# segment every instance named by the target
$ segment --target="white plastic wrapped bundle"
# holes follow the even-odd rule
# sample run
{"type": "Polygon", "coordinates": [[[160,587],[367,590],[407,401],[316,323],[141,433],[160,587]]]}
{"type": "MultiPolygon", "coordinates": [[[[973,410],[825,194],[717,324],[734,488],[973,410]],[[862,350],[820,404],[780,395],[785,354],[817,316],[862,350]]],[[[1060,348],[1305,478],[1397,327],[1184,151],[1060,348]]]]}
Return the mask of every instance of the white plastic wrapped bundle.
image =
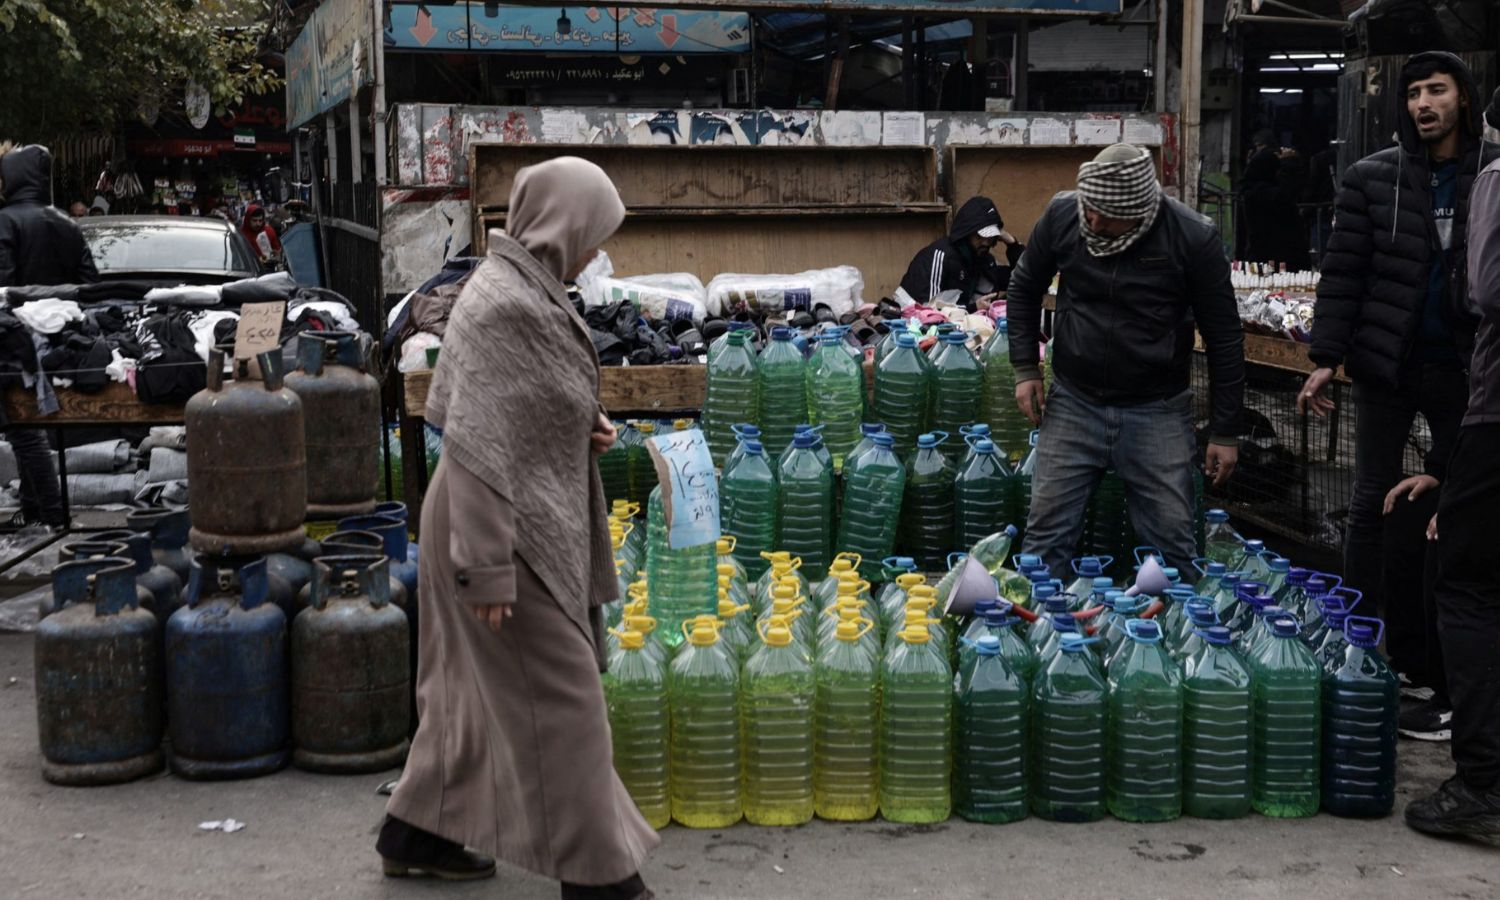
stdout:
{"type": "Polygon", "coordinates": [[[637,279],[621,279],[602,277],[595,280],[594,284],[604,305],[626,300],[644,317],[653,321],[664,321],[680,319],[691,319],[695,325],[702,323],[708,312],[701,295],[688,291],[653,285],[637,279]]]}
{"type": "Polygon", "coordinates": [[[713,279],[708,286],[708,310],[713,314],[726,316],[745,311],[766,315],[784,315],[826,307],[838,318],[862,305],[863,279],[858,269],[851,266],[841,266],[834,268],[813,270],[791,275],[778,274],[762,275],[722,274],[713,279]]]}

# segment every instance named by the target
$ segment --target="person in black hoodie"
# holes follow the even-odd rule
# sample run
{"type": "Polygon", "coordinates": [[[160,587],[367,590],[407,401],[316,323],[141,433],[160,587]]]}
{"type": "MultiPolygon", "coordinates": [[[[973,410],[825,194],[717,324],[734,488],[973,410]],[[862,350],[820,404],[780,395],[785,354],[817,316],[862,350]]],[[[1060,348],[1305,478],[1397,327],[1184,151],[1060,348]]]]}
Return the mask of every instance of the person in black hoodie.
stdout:
{"type": "MultiPolygon", "coordinates": [[[[64,212],[52,206],[51,157],[45,146],[29,145],[0,154],[0,283],[0,287],[31,285],[72,285],[97,282],[98,275],[91,253],[76,222],[64,212]]],[[[8,428],[6,436],[15,454],[20,477],[22,507],[12,524],[61,528],[67,524],[49,442],[41,431],[28,428],[8,428]]],[[[0,412],[0,427],[7,424],[0,412]]]]}
{"type": "Polygon", "coordinates": [[[901,283],[896,300],[927,304],[946,291],[957,289],[963,293],[959,301],[971,312],[975,310],[979,299],[1006,290],[1012,268],[1020,258],[1025,246],[1007,231],[993,201],[984,197],[974,197],[964,203],[956,215],[950,233],[919,251],[911,262],[901,283]],[[991,252],[999,243],[1005,243],[1008,265],[1001,266],[991,252]]]}
{"type": "Polygon", "coordinates": [[[1384,614],[1390,622],[1387,641],[1393,664],[1413,692],[1424,687],[1434,692],[1431,701],[1402,714],[1401,732],[1410,738],[1447,740],[1449,716],[1440,663],[1428,659],[1430,621],[1416,609],[1391,607],[1420,601],[1410,597],[1382,597],[1384,507],[1401,495],[1418,496],[1441,482],[1469,393],[1465,374],[1479,321],[1466,302],[1465,272],[1470,191],[1481,168],[1500,156],[1500,147],[1482,140],[1481,99],[1472,73],[1457,56],[1442,51],[1413,55],[1401,72],[1408,114],[1400,118],[1400,143],[1356,162],[1346,173],[1336,202],[1335,224],[1322,265],[1309,357],[1319,367],[1307,378],[1298,398],[1298,409],[1325,416],[1334,406],[1325,391],[1340,363],[1352,380],[1356,419],[1354,474],[1344,552],[1344,582],[1364,594],[1363,611],[1384,614]],[[1421,412],[1433,437],[1422,476],[1403,481],[1403,457],[1415,417],[1421,412]]]}

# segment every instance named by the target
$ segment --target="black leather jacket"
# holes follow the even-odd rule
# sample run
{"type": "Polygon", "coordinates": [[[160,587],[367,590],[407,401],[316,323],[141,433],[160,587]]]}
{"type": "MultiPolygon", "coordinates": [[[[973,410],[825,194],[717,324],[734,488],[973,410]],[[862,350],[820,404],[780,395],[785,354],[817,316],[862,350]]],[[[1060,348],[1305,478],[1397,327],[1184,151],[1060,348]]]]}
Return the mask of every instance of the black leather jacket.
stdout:
{"type": "Polygon", "coordinates": [[[1174,396],[1190,388],[1195,326],[1202,335],[1208,359],[1211,396],[1210,437],[1228,443],[1239,436],[1244,376],[1243,333],[1230,280],[1230,270],[1217,231],[1208,220],[1177,201],[1166,197],[1152,230],[1124,252],[1099,259],[1088,252],[1081,233],[1076,193],[1066,191],[1055,196],[1035,228],[1026,251],[1012,275],[1007,294],[1010,357],[1020,380],[1040,378],[1039,351],[1042,303],[1054,275],[1060,275],[1051,355],[1056,377],[1071,389],[1103,405],[1133,405],[1174,396]]]}

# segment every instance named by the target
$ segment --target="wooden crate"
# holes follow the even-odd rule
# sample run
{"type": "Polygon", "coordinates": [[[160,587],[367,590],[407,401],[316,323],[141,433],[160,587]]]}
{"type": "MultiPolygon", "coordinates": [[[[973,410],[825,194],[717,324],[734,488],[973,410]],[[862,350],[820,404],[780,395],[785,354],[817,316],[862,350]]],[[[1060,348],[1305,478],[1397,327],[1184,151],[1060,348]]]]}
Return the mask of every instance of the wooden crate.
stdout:
{"type": "MultiPolygon", "coordinates": [[[[612,415],[623,416],[694,412],[702,408],[705,391],[706,367],[695,365],[673,365],[667,366],[606,367],[601,369],[600,388],[601,402],[612,415]]],[[[404,410],[409,417],[424,417],[427,396],[431,381],[431,371],[417,371],[403,375],[405,389],[404,410]]]]}
{"type": "Polygon", "coordinates": [[[4,413],[11,424],[45,427],[75,425],[138,425],[181,424],[185,418],[183,405],[143,403],[128,384],[110,382],[102,392],[86,393],[60,388],[55,390],[60,406],[59,412],[44,417],[38,409],[34,390],[14,388],[4,393],[4,413]]]}

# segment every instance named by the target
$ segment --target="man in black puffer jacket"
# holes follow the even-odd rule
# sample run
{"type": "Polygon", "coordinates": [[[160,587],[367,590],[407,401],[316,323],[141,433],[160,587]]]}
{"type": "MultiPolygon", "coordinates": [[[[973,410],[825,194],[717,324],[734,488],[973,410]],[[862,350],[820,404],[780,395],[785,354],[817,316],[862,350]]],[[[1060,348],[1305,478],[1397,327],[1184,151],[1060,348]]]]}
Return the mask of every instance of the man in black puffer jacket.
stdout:
{"type": "Polygon", "coordinates": [[[0,286],[23,285],[46,286],[97,282],[98,276],[92,255],[76,222],[65,212],[52,206],[51,157],[46,147],[28,144],[0,156],[0,196],[4,205],[0,209],[0,286]]]}
{"type": "Polygon", "coordinates": [[[1391,623],[1387,638],[1393,665],[1412,681],[1436,690],[1435,703],[1403,715],[1403,734],[1439,741],[1449,736],[1440,663],[1426,659],[1428,618],[1388,608],[1388,602],[1412,602],[1412,598],[1381,598],[1383,513],[1387,494],[1417,496],[1441,482],[1468,397],[1466,373],[1479,319],[1467,302],[1465,273],[1470,190],[1479,171],[1500,155],[1500,147],[1482,141],[1482,99],[1469,69],[1452,53],[1432,52],[1413,55],[1401,73],[1408,114],[1400,118],[1400,143],[1356,162],[1346,173],[1336,203],[1335,224],[1323,262],[1309,357],[1318,365],[1299,393],[1298,408],[1324,415],[1333,407],[1323,392],[1341,363],[1352,380],[1356,413],[1355,470],[1345,545],[1344,584],[1363,592],[1366,615],[1384,614],[1391,623]],[[1417,412],[1426,418],[1433,440],[1421,477],[1402,482],[1404,450],[1417,412]]]}

